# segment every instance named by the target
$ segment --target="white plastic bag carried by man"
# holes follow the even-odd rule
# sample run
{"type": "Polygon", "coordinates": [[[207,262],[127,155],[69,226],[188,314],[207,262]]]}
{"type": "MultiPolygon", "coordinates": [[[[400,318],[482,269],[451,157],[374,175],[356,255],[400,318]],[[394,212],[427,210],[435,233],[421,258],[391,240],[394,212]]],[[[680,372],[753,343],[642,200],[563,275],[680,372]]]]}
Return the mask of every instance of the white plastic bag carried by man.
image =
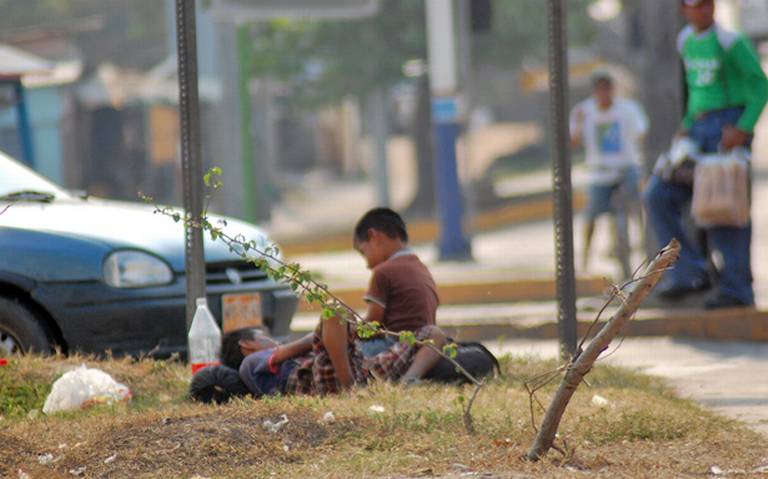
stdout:
{"type": "Polygon", "coordinates": [[[727,152],[702,154],[690,139],[682,138],[674,141],[670,150],[659,157],[654,172],[665,180],[692,187],[691,214],[697,226],[706,228],[719,226],[730,227],[743,227],[749,223],[750,215],[750,173],[749,169],[750,151],[744,148],[735,148],[727,152]]]}
{"type": "Polygon", "coordinates": [[[691,213],[697,225],[703,227],[725,226],[744,227],[749,223],[750,216],[749,167],[749,152],[742,149],[734,149],[727,153],[721,154],[703,155],[698,159],[695,169],[691,213]]]}
{"type": "Polygon", "coordinates": [[[47,414],[82,409],[97,404],[109,404],[122,401],[128,401],[132,396],[130,389],[125,385],[117,382],[108,374],[100,369],[87,368],[84,364],[64,374],[54,382],[52,389],[43,406],[43,412],[47,414]]]}

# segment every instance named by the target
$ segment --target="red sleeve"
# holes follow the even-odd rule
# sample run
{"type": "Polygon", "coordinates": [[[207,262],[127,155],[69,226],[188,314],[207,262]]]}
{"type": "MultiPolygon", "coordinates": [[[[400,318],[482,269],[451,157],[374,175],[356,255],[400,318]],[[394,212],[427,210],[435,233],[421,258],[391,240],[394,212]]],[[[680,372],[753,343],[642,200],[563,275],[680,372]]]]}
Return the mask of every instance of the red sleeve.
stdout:
{"type": "Polygon", "coordinates": [[[368,290],[364,297],[365,301],[377,304],[384,308],[386,308],[390,290],[390,283],[389,279],[383,270],[374,269],[373,273],[370,280],[368,290]]]}

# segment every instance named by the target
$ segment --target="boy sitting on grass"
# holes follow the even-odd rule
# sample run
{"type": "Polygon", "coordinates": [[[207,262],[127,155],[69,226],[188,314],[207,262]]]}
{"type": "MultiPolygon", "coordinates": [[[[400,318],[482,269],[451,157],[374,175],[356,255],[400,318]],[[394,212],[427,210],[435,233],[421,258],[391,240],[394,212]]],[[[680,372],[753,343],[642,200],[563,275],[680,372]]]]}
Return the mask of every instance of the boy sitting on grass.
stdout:
{"type": "MultiPolygon", "coordinates": [[[[390,336],[381,335],[377,338],[365,341],[358,339],[355,326],[339,318],[321,319],[315,331],[300,339],[283,345],[276,345],[268,338],[261,336],[238,340],[239,348],[244,358],[239,368],[240,377],[254,395],[281,393],[286,394],[329,394],[339,392],[356,384],[365,384],[369,378],[392,380],[400,379],[406,383],[417,382],[439,361],[440,355],[431,348],[408,344],[390,336]]],[[[446,342],[446,336],[435,324],[435,314],[439,302],[434,281],[426,266],[408,249],[408,236],[405,224],[397,213],[387,208],[376,208],[366,213],[359,221],[354,231],[353,246],[363,256],[373,273],[365,297],[368,307],[365,321],[377,322],[385,329],[393,332],[412,331],[418,340],[432,340],[436,348],[441,349],[446,342]]]]}

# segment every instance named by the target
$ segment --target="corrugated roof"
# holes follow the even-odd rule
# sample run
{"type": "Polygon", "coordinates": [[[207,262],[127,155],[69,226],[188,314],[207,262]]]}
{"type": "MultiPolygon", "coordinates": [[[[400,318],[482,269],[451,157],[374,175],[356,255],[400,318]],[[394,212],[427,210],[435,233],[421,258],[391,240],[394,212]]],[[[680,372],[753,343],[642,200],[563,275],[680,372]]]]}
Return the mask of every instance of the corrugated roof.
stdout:
{"type": "Polygon", "coordinates": [[[44,59],[14,47],[0,43],[0,78],[18,78],[29,73],[39,73],[48,71],[52,69],[53,65],[44,59]]]}

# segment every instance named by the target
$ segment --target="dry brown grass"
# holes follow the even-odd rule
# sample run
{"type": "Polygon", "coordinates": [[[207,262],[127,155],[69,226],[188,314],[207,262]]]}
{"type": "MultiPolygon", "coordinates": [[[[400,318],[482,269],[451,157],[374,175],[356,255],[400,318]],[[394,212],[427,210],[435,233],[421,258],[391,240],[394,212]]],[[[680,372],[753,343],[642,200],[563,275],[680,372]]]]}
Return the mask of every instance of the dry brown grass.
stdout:
{"type": "MultiPolygon", "coordinates": [[[[115,360],[85,362],[100,367],[131,387],[135,396],[133,403],[49,417],[29,412],[40,407],[52,380],[68,368],[83,362],[84,358],[23,358],[0,370],[0,456],[0,477],[19,477],[19,470],[31,477],[116,477],[316,477],[327,478],[370,477],[482,477],[480,473],[493,474],[485,477],[706,477],[711,465],[726,470],[752,471],[768,462],[765,440],[736,423],[711,414],[692,403],[676,398],[657,380],[615,368],[599,367],[588,376],[592,387],[581,387],[567,413],[561,429],[569,453],[567,458],[553,451],[544,462],[532,464],[521,459],[535,436],[529,421],[528,399],[520,381],[553,367],[552,363],[521,358],[504,360],[506,376],[489,384],[480,395],[474,410],[478,434],[469,437],[462,427],[461,404],[472,390],[453,387],[426,386],[408,389],[382,384],[335,398],[274,398],[262,401],[242,400],[220,407],[191,404],[185,400],[188,369],[174,362],[115,360]],[[277,433],[266,432],[261,423],[266,419],[275,419],[285,413],[290,422],[277,433]],[[608,407],[598,408],[589,401],[597,393],[611,401],[608,407]],[[327,411],[334,412],[335,422],[322,421],[327,411]],[[384,412],[371,411],[373,405],[384,407],[384,412]],[[39,459],[49,453],[50,463],[39,459]]],[[[550,387],[540,394],[545,401],[552,392],[550,387]]]]}

